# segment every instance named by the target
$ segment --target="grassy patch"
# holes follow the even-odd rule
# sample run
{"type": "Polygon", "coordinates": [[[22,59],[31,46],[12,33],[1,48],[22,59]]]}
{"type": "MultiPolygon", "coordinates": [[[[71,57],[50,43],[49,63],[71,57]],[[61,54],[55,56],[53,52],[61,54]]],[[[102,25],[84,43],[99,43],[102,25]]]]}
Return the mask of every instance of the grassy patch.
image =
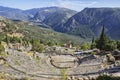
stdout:
{"type": "Polygon", "coordinates": [[[61,80],[66,80],[67,77],[66,73],[66,69],[61,69],[61,80]]]}
{"type": "Polygon", "coordinates": [[[32,52],[27,52],[26,55],[30,57],[33,57],[34,53],[35,52],[30,51],[32,52]]]}

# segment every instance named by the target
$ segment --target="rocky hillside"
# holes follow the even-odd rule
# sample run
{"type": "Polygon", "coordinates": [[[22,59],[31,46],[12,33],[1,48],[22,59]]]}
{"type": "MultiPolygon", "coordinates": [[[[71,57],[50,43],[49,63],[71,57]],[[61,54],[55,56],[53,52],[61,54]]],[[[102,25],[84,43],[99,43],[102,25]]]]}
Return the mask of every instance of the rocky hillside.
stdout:
{"type": "Polygon", "coordinates": [[[1,35],[7,33],[5,32],[9,32],[10,35],[16,34],[20,34],[19,33],[25,37],[29,39],[34,39],[32,38],[36,39],[35,38],[39,39],[45,43],[49,43],[49,42],[54,44],[58,44],[59,45],[71,42],[74,44],[79,44],[83,42],[84,42],[84,40],[77,36],[68,35],[63,33],[55,32],[55,31],[43,28],[40,27],[33,24],[34,23],[25,22],[16,20],[12,20],[14,21],[1,17],[0,18],[0,29],[1,35]],[[8,29],[9,27],[9,31],[8,29]]]}
{"type": "Polygon", "coordinates": [[[1,16],[11,19],[20,20],[24,20],[28,21],[32,22],[31,21],[37,24],[37,25],[41,25],[43,27],[47,27],[47,28],[58,26],[58,25],[63,23],[65,22],[72,16],[76,13],[77,13],[76,11],[65,8],[55,7],[51,7],[39,8],[35,8],[27,10],[23,10],[12,8],[0,6],[0,16],[1,16]]]}
{"type": "Polygon", "coordinates": [[[6,7],[0,6],[0,16],[1,16],[11,19],[24,20],[28,20],[28,15],[24,13],[23,12],[22,10],[13,8],[6,7]]]}
{"type": "Polygon", "coordinates": [[[118,8],[86,8],[83,10],[77,13],[76,11],[64,8],[56,7],[37,8],[27,10],[23,10],[11,8],[5,7],[0,6],[0,16],[3,16],[11,19],[20,20],[25,20],[29,22],[32,22],[41,27],[48,28],[52,29],[58,32],[66,33],[79,36],[86,39],[95,36],[97,37],[100,34],[103,24],[105,27],[107,35],[109,35],[110,38],[118,40],[120,39],[120,31],[119,27],[120,23],[119,24],[120,18],[120,9],[118,8]]]}
{"type": "Polygon", "coordinates": [[[50,7],[46,8],[42,8],[34,9],[26,10],[25,12],[30,14],[34,16],[30,19],[30,21],[40,23],[38,24],[43,24],[43,23],[49,26],[54,29],[54,27],[59,27],[57,26],[66,22],[66,21],[76,13],[78,12],[65,8],[53,7],[50,7]]]}
{"type": "Polygon", "coordinates": [[[104,24],[106,31],[106,32],[109,36],[110,37],[114,39],[120,39],[119,34],[120,36],[119,31],[120,33],[119,28],[120,28],[119,24],[120,26],[119,20],[120,22],[120,9],[116,8],[85,8],[85,9],[75,15],[68,20],[59,30],[63,29],[65,33],[66,32],[70,32],[71,34],[80,35],[82,37],[87,37],[94,36],[92,35],[98,36],[101,31],[101,29],[103,26],[104,24]]]}

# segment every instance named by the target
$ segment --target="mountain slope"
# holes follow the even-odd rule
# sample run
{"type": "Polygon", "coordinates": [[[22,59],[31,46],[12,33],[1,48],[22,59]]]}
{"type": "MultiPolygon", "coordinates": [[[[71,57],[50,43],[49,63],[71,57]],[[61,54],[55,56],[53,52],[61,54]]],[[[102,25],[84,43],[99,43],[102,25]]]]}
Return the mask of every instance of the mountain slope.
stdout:
{"type": "Polygon", "coordinates": [[[58,27],[58,25],[65,23],[67,20],[75,14],[78,12],[69,9],[56,7],[49,7],[47,8],[42,8],[38,10],[40,11],[36,12],[36,13],[32,19],[33,22],[36,22],[41,23],[41,22],[48,25],[49,26],[51,26],[54,30],[54,27],[58,27]]]}
{"type": "Polygon", "coordinates": [[[11,19],[19,20],[23,20],[33,22],[36,24],[46,28],[50,28],[59,27],[57,26],[66,22],[66,21],[76,13],[77,13],[76,11],[65,8],[55,7],[51,7],[39,8],[35,8],[27,10],[22,10],[13,8],[5,7],[0,6],[0,16],[1,16],[11,19]]]}
{"type": "Polygon", "coordinates": [[[53,42],[56,44],[61,44],[59,45],[64,44],[70,42],[71,42],[78,45],[82,43],[83,41],[84,43],[84,40],[77,36],[68,35],[63,33],[59,33],[49,29],[42,28],[31,23],[20,21],[15,21],[14,19],[14,21],[7,19],[6,19],[2,17],[0,17],[0,31],[1,33],[5,33],[9,31],[3,31],[5,30],[9,30],[6,28],[9,28],[10,34],[13,33],[18,33],[23,34],[21,35],[31,40],[32,39],[37,39],[35,38],[41,39],[39,40],[46,42],[44,43],[53,42]]]}
{"type": "Polygon", "coordinates": [[[28,20],[28,15],[24,13],[23,12],[22,10],[13,8],[6,7],[0,6],[0,16],[1,16],[11,19],[24,20],[28,20]]]}
{"type": "Polygon", "coordinates": [[[119,24],[120,26],[119,20],[120,22],[120,9],[116,8],[85,8],[85,9],[78,13],[72,17],[64,24],[63,23],[63,27],[62,25],[60,29],[59,27],[59,30],[63,30],[63,32],[68,32],[73,34],[73,32],[75,32],[74,35],[75,34],[86,37],[92,37],[93,35],[98,36],[100,34],[102,26],[105,25],[106,32],[109,36],[110,37],[114,39],[120,39],[120,28],[119,24]]]}
{"type": "Polygon", "coordinates": [[[94,36],[98,36],[100,33],[103,25],[105,25],[106,32],[109,37],[115,39],[120,39],[120,20],[120,8],[86,8],[80,12],[76,13],[78,12],[69,9],[56,7],[37,8],[27,10],[13,9],[15,8],[4,7],[0,6],[0,16],[6,17],[10,19],[24,20],[30,22],[32,22],[40,26],[40,27],[49,28],[50,28],[58,32],[61,32],[70,34],[79,36],[83,38],[90,38],[94,36]]]}

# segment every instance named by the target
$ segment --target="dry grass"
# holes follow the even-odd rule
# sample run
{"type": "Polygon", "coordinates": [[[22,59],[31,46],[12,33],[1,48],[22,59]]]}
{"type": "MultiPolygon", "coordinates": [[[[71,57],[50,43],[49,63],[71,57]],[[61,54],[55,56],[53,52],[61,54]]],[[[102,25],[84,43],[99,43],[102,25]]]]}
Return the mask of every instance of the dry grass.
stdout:
{"type": "Polygon", "coordinates": [[[24,37],[23,34],[19,33],[13,33],[11,34],[7,34],[8,36],[13,37],[18,37],[19,38],[24,37]]]}
{"type": "Polygon", "coordinates": [[[33,57],[34,53],[35,52],[29,51],[31,52],[27,52],[26,55],[30,57],[33,57]]]}
{"type": "Polygon", "coordinates": [[[13,79],[12,79],[10,75],[5,73],[0,72],[0,80],[15,80],[13,79]]]}

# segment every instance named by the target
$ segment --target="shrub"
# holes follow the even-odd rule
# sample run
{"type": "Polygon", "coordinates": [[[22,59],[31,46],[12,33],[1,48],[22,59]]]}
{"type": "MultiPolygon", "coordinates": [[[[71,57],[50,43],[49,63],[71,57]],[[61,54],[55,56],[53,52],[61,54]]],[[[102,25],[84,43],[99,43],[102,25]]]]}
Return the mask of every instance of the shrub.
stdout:
{"type": "Polygon", "coordinates": [[[117,49],[117,45],[115,41],[109,41],[105,46],[105,50],[108,51],[112,51],[116,49],[117,49]]]}
{"type": "Polygon", "coordinates": [[[54,46],[56,44],[54,42],[50,41],[46,44],[49,46],[54,46]]]}
{"type": "Polygon", "coordinates": [[[35,51],[39,52],[43,52],[44,48],[42,44],[40,44],[40,40],[38,39],[33,39],[31,43],[32,43],[32,50],[35,51]]]}
{"type": "Polygon", "coordinates": [[[4,39],[4,40],[7,44],[10,43],[20,43],[21,39],[20,41],[20,38],[16,37],[15,36],[11,37],[7,35],[6,35],[4,39]]]}
{"type": "Polygon", "coordinates": [[[84,50],[88,50],[90,47],[88,43],[85,43],[81,45],[81,49],[84,50]]]}
{"type": "Polygon", "coordinates": [[[116,77],[104,75],[100,75],[96,80],[120,80],[120,77],[116,77]]]}
{"type": "Polygon", "coordinates": [[[0,44],[0,55],[1,53],[1,52],[5,51],[5,50],[4,46],[0,44]]]}
{"type": "Polygon", "coordinates": [[[10,41],[10,42],[15,43],[20,43],[20,38],[16,37],[12,37],[10,41]]]}
{"type": "Polygon", "coordinates": [[[116,42],[117,46],[118,47],[116,48],[120,50],[120,41],[118,41],[116,42]]]}

